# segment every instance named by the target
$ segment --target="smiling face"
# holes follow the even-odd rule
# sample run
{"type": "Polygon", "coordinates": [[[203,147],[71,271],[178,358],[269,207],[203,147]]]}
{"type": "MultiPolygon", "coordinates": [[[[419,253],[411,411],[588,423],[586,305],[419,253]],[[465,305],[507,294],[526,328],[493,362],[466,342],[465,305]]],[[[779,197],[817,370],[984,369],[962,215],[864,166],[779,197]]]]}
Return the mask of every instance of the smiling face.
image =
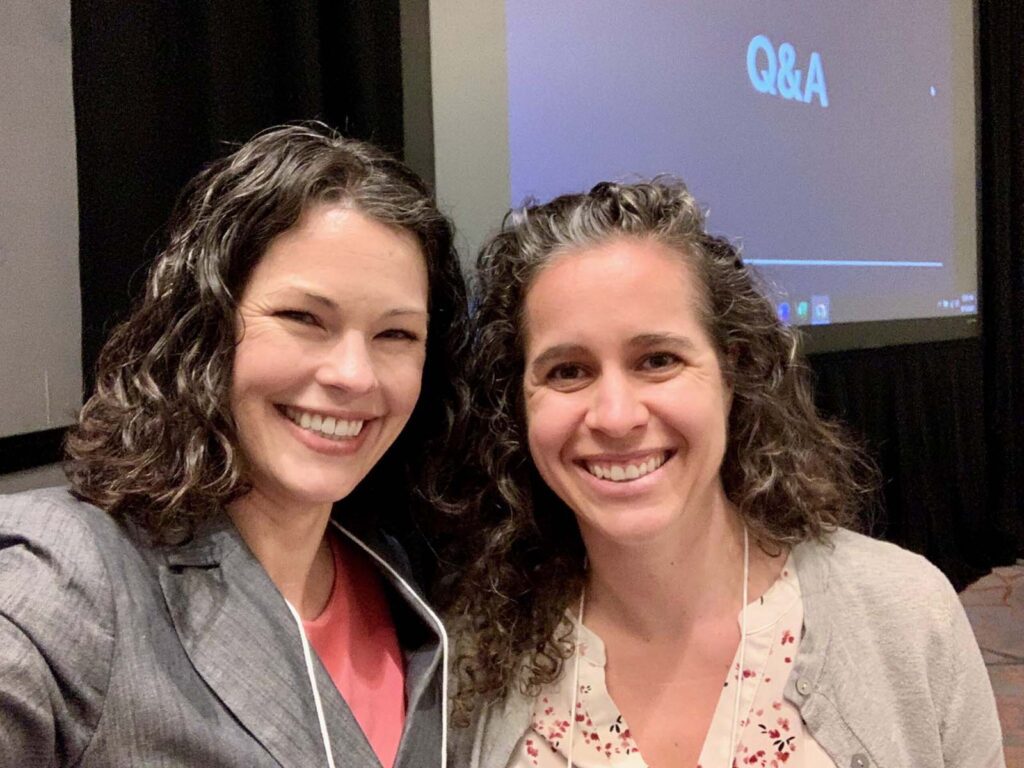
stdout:
{"type": "Polygon", "coordinates": [[[428,282],[425,258],[412,235],[384,226],[340,204],[324,204],[309,209],[294,226],[274,239],[252,272],[238,306],[239,341],[234,356],[230,402],[240,445],[248,464],[253,491],[286,506],[324,506],[345,497],[363,479],[398,436],[411,415],[419,395],[426,349],[428,282]]]}
{"type": "Polygon", "coordinates": [[[524,309],[525,361],[524,382],[529,448],[538,471],[549,486],[575,512],[585,539],[595,535],[620,543],[639,542],[666,535],[728,503],[718,475],[725,449],[731,392],[723,378],[718,357],[700,319],[699,287],[682,255],[653,240],[619,239],[557,255],[537,275],[527,293],[524,309]]]}

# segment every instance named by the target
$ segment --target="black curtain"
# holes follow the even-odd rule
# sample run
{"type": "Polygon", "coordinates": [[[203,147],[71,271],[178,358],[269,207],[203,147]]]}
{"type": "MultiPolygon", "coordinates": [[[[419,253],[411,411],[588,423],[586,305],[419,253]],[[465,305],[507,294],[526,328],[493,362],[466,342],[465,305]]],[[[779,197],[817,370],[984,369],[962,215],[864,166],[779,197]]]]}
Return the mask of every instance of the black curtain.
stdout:
{"type": "MultiPolygon", "coordinates": [[[[135,288],[178,189],[204,163],[265,126],[293,119],[319,118],[356,136],[400,151],[402,131],[398,0],[307,2],[107,2],[79,0],[72,5],[74,76],[79,170],[84,359],[88,376],[105,332],[127,307],[129,285],[135,288]]],[[[1024,122],[1024,4],[979,0],[979,79],[981,195],[982,336],[978,339],[816,356],[813,360],[821,408],[842,417],[867,440],[885,475],[885,506],[874,525],[875,533],[929,556],[959,587],[989,568],[1024,554],[1024,309],[1024,151],[1020,127],[1024,122]]]]}
{"type": "Polygon", "coordinates": [[[225,154],[263,128],[293,120],[319,119],[357,138],[369,139],[397,153],[402,149],[402,109],[398,0],[376,0],[372,3],[338,0],[160,2],[156,1],[76,0],[72,2],[73,73],[79,184],[81,281],[83,312],[83,361],[88,391],[97,354],[110,327],[125,314],[131,294],[138,290],[178,191],[206,162],[225,154]]]}
{"type": "Polygon", "coordinates": [[[1005,540],[999,558],[1007,560],[1007,552],[1024,557],[1024,87],[1024,4],[986,0],[980,4],[980,19],[982,224],[982,287],[983,347],[985,378],[985,432],[987,449],[987,515],[991,516],[996,533],[1005,540]]]}

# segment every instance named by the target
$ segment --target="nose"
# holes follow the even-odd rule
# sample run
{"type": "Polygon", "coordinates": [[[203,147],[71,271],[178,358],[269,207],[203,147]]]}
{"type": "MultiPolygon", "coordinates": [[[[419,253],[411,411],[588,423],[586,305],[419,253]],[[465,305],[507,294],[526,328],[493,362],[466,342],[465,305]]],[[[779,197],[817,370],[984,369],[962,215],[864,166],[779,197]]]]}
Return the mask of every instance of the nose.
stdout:
{"type": "Polygon", "coordinates": [[[323,386],[342,390],[357,395],[368,393],[379,386],[372,356],[364,335],[357,332],[350,332],[345,334],[333,345],[325,349],[316,371],[316,381],[323,386]]]}
{"type": "Polygon", "coordinates": [[[650,413],[641,396],[640,385],[631,381],[624,375],[617,373],[609,373],[602,376],[593,390],[593,399],[589,406],[584,422],[588,428],[601,432],[611,437],[624,437],[634,430],[646,424],[650,413]]]}

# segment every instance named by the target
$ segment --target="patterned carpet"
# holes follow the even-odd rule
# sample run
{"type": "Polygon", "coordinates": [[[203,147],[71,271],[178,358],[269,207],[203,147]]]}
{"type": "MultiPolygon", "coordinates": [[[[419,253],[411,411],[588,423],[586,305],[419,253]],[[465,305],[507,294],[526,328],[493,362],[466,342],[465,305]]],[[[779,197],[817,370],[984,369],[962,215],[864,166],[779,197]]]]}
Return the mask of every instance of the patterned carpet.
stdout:
{"type": "Polygon", "coordinates": [[[996,697],[1002,725],[1008,768],[1024,768],[1024,565],[1019,560],[1016,566],[998,568],[966,589],[961,596],[986,662],[996,697]]]}

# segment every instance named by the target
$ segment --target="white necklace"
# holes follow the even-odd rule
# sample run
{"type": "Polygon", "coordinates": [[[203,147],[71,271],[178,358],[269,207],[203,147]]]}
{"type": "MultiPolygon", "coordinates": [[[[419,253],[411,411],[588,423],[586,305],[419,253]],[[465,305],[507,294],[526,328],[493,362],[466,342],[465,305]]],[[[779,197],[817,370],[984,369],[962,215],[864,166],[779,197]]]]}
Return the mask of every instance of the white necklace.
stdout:
{"type": "MultiPolygon", "coordinates": [[[[746,625],[746,608],[748,601],[749,573],[749,535],[744,525],[742,597],[740,617],[741,636],[738,653],[738,666],[729,741],[729,751],[726,762],[726,768],[732,765],[732,760],[736,747],[736,736],[740,717],[741,693],[743,682],[743,670],[745,661],[746,625]]],[[[585,587],[581,594],[574,642],[573,685],[570,711],[568,719],[570,723],[567,746],[567,768],[573,768],[572,760],[576,725],[575,711],[578,703],[581,626],[582,628],[585,603],[585,587]]]]}

